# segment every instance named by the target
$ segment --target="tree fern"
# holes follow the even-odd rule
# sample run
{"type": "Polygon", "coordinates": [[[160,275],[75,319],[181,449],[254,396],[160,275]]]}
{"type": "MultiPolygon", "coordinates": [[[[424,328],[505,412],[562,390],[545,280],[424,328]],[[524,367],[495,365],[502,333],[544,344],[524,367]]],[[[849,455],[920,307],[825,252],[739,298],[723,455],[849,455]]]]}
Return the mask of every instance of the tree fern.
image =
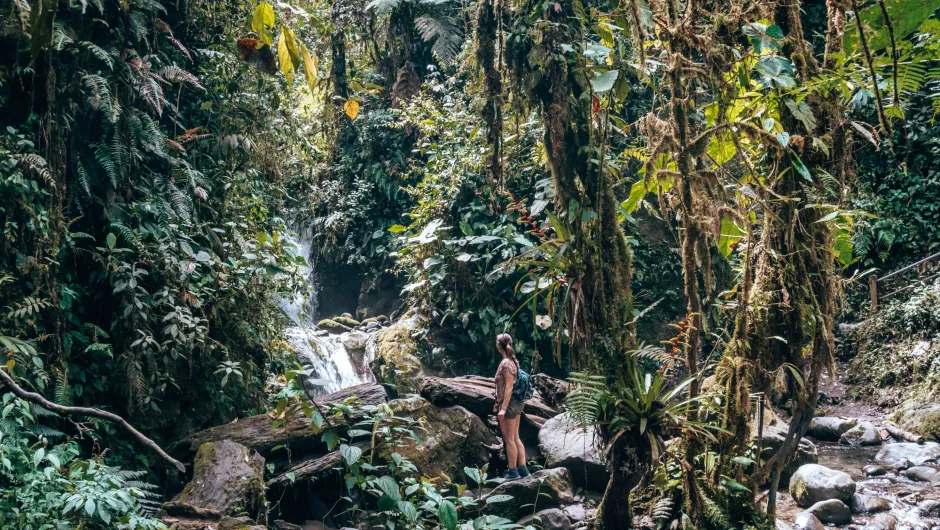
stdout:
{"type": "Polygon", "coordinates": [[[572,417],[578,425],[584,428],[595,424],[600,410],[600,403],[607,390],[607,382],[605,377],[578,372],[574,372],[569,375],[568,382],[572,386],[566,398],[566,406],[572,417]]]}
{"type": "Polygon", "coordinates": [[[443,15],[422,15],[415,20],[415,25],[423,40],[427,42],[433,42],[432,51],[442,63],[450,63],[455,59],[460,50],[464,39],[460,28],[452,17],[443,15]]]}

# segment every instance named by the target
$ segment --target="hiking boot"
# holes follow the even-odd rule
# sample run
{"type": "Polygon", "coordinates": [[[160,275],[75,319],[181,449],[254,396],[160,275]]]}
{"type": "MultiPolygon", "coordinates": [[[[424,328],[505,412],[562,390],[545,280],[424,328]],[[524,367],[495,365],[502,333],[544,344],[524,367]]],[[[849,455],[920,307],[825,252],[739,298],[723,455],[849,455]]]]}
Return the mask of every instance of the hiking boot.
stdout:
{"type": "Polygon", "coordinates": [[[516,468],[517,472],[521,478],[524,478],[530,476],[530,472],[529,471],[525,465],[516,468]]]}
{"type": "Polygon", "coordinates": [[[503,477],[506,480],[515,480],[520,478],[520,474],[518,472],[516,468],[509,468],[503,477]]]}

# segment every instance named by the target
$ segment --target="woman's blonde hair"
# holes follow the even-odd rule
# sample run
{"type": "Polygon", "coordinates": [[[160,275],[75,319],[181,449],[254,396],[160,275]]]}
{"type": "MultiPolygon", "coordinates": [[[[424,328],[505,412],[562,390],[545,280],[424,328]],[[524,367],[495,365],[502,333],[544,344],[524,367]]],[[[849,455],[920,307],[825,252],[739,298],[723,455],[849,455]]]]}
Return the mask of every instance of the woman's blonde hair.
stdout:
{"type": "Polygon", "coordinates": [[[502,333],[496,337],[497,346],[506,357],[512,360],[518,369],[519,364],[514,352],[512,337],[507,333],[502,333]]]}

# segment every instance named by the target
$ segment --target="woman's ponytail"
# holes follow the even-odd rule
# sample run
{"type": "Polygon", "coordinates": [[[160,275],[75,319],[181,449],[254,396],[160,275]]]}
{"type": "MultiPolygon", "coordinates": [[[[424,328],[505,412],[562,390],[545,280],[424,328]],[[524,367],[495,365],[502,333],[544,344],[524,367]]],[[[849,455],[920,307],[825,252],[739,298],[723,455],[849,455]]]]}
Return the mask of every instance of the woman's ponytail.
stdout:
{"type": "Polygon", "coordinates": [[[510,335],[506,333],[503,333],[497,336],[497,345],[501,347],[505,356],[513,361],[516,366],[518,373],[519,364],[514,352],[513,341],[510,335]]]}

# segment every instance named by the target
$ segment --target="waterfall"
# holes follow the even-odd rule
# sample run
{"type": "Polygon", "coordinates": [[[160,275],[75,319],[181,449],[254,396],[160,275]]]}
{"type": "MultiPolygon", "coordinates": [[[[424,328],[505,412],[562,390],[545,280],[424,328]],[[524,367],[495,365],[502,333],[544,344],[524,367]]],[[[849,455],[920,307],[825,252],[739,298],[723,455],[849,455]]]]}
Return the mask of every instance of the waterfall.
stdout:
{"type": "Polygon", "coordinates": [[[283,312],[295,324],[285,329],[285,337],[295,350],[301,364],[312,371],[305,379],[304,386],[309,396],[314,397],[375,380],[369,364],[371,360],[371,351],[366,353],[366,344],[371,334],[359,330],[335,335],[316,329],[315,323],[318,316],[317,293],[317,274],[311,258],[313,233],[306,229],[297,237],[290,238],[295,256],[303,257],[308,262],[303,271],[307,284],[306,292],[296,294],[290,298],[280,297],[278,302],[283,312]]]}

